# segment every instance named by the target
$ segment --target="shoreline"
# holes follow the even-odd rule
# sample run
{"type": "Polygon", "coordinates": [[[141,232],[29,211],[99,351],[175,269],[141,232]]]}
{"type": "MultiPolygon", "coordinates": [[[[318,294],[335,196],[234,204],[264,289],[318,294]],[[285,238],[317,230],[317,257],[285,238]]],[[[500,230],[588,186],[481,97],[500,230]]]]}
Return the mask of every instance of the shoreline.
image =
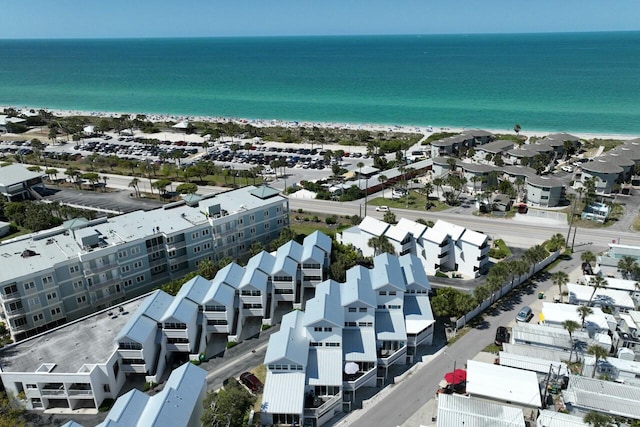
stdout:
{"type": "MultiPolygon", "coordinates": [[[[173,122],[188,121],[218,123],[233,122],[242,125],[250,124],[255,127],[269,127],[273,126],[292,127],[314,127],[332,129],[342,129],[376,131],[384,131],[408,133],[421,133],[425,135],[442,132],[459,133],[473,129],[481,129],[496,134],[514,134],[513,129],[499,129],[451,126],[409,125],[396,125],[384,124],[308,121],[299,121],[275,119],[253,119],[233,117],[215,116],[185,115],[162,113],[120,112],[90,111],[67,109],[54,109],[39,107],[3,105],[2,109],[11,108],[22,112],[32,110],[44,110],[60,117],[83,116],[101,118],[114,118],[127,114],[131,116],[140,115],[145,115],[147,120],[154,122],[173,122]]],[[[640,135],[630,134],[571,131],[558,131],[530,130],[522,129],[519,134],[528,137],[542,137],[556,133],[568,133],[586,140],[601,139],[626,140],[637,139],[640,135]]]]}

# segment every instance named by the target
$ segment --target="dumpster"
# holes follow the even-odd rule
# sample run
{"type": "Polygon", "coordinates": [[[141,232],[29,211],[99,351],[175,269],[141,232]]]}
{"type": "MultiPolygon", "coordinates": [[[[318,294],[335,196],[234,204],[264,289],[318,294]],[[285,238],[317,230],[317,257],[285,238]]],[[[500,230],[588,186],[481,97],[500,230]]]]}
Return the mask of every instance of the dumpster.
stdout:
{"type": "Polygon", "coordinates": [[[538,294],[538,299],[543,299],[544,297],[544,292],[540,291],[538,294]]]}

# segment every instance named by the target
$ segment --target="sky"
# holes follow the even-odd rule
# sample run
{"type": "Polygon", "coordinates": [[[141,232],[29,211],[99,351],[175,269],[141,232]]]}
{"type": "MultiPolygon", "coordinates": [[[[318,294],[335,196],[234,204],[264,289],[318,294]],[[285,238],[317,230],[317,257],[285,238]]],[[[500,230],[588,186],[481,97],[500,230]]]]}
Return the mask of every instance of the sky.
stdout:
{"type": "Polygon", "coordinates": [[[0,39],[30,38],[201,37],[317,35],[430,34],[511,33],[614,31],[640,31],[640,0],[226,0],[112,0],[108,1],[76,0],[7,0],[2,7],[2,21],[0,25],[0,39]]]}

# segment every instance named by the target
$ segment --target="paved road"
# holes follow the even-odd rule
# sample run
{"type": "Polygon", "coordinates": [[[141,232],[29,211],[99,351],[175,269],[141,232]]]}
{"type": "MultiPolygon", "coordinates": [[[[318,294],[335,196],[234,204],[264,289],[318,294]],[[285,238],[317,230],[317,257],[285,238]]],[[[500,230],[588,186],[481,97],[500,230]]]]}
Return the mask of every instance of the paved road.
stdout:
{"type": "MultiPolygon", "coordinates": [[[[355,427],[367,427],[374,426],[389,427],[398,426],[402,424],[421,407],[433,398],[444,373],[452,370],[455,361],[456,367],[464,367],[467,360],[471,359],[494,340],[496,328],[500,325],[508,325],[514,318],[519,308],[524,305],[531,305],[536,300],[538,290],[546,290],[554,286],[548,278],[540,283],[533,282],[508,298],[500,301],[497,310],[491,310],[485,316],[485,320],[453,344],[442,351],[428,363],[384,394],[377,403],[364,410],[354,411],[341,425],[347,425],[355,427]]],[[[552,271],[576,268],[580,262],[579,257],[574,257],[571,261],[567,261],[556,266],[552,271]]]]}

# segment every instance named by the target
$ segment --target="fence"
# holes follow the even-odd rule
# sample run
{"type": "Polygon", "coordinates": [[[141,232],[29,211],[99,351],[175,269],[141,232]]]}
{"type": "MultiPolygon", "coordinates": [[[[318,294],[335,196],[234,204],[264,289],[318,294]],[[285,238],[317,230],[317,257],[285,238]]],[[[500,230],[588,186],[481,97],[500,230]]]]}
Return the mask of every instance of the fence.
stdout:
{"type": "Polygon", "coordinates": [[[520,277],[515,278],[513,282],[509,282],[504,284],[499,291],[493,294],[465,315],[456,320],[456,329],[462,328],[472,319],[484,311],[497,300],[510,291],[525,282],[531,277],[554,261],[559,257],[560,253],[561,252],[557,251],[548,256],[547,258],[534,266],[533,270],[520,277]]]}

